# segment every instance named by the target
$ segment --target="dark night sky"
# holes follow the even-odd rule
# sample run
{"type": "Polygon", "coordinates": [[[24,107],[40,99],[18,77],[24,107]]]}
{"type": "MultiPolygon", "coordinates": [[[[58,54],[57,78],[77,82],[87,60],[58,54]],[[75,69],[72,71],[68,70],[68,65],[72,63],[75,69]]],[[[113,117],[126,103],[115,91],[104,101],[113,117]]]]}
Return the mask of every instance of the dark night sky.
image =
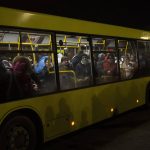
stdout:
{"type": "Polygon", "coordinates": [[[136,1],[133,4],[133,0],[128,1],[120,0],[121,1],[109,0],[79,0],[46,0],[48,1],[40,0],[42,1],[36,0],[0,0],[0,6],[4,6],[8,7],[17,8],[34,11],[39,12],[47,13],[56,15],[63,16],[80,19],[111,24],[141,29],[145,29],[150,31],[150,7],[148,3],[148,0],[147,2],[141,1],[136,1]]]}

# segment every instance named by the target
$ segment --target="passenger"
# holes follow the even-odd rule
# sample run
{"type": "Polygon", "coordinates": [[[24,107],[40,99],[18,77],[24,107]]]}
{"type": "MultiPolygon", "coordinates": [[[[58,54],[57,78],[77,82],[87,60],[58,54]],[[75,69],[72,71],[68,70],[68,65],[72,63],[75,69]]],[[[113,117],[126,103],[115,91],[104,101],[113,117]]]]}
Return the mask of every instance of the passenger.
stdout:
{"type": "Polygon", "coordinates": [[[94,70],[93,68],[94,73],[93,73],[95,76],[97,80],[98,78],[98,67],[97,69],[98,56],[96,53],[93,53],[93,58],[94,66],[94,70]]]}
{"type": "Polygon", "coordinates": [[[79,54],[78,52],[71,60],[71,63],[74,70],[75,70],[75,69],[77,65],[81,60],[82,58],[82,56],[88,56],[85,54],[84,53],[82,49],[80,52],[79,50],[79,54]]]}
{"type": "Polygon", "coordinates": [[[117,64],[115,63],[115,59],[113,58],[114,57],[109,54],[108,53],[104,60],[103,66],[104,70],[104,75],[109,76],[115,76],[117,73],[117,64]]]}
{"type": "Polygon", "coordinates": [[[50,61],[49,61],[47,57],[46,57],[44,61],[44,66],[40,73],[38,74],[41,82],[41,91],[39,92],[43,93],[47,93],[52,91],[56,88],[55,79],[55,73],[52,71],[54,71],[54,67],[50,61]]]}
{"type": "Polygon", "coordinates": [[[67,50],[66,51],[66,55],[64,56],[67,56],[70,61],[74,56],[74,49],[69,49],[67,50]]]}
{"type": "Polygon", "coordinates": [[[58,59],[58,64],[62,63],[61,62],[61,58],[62,60],[63,54],[62,53],[58,53],[57,55],[58,59]]]}
{"type": "Polygon", "coordinates": [[[7,70],[11,70],[12,68],[12,64],[7,60],[2,60],[2,62],[7,70]]]}
{"type": "Polygon", "coordinates": [[[102,77],[100,76],[104,75],[104,70],[103,65],[105,57],[105,54],[104,53],[100,53],[98,56],[98,60],[96,64],[96,68],[98,75],[98,77],[102,77]]]}
{"type": "Polygon", "coordinates": [[[72,68],[69,62],[69,60],[67,56],[63,56],[61,59],[61,62],[59,66],[59,70],[72,70],[72,68]]]}
{"type": "Polygon", "coordinates": [[[75,87],[75,79],[74,81],[75,76],[74,75],[72,71],[71,73],[72,69],[72,68],[69,62],[69,60],[67,56],[63,56],[65,57],[62,57],[60,67],[59,65],[60,77],[59,75],[60,81],[60,88],[64,90],[65,89],[71,89],[75,87]]]}
{"type": "Polygon", "coordinates": [[[35,84],[32,78],[33,71],[31,71],[31,66],[30,62],[28,58],[23,56],[16,56],[13,60],[12,69],[13,81],[12,88],[10,96],[14,99],[18,98],[22,98],[31,97],[36,94],[37,90],[37,86],[35,86],[35,84]]]}
{"type": "Polygon", "coordinates": [[[91,66],[88,60],[88,57],[86,56],[82,56],[81,60],[77,65],[75,70],[78,82],[78,86],[86,86],[91,84],[91,66]]]}
{"type": "Polygon", "coordinates": [[[33,60],[31,56],[28,56],[28,58],[30,62],[31,66],[33,69],[34,71],[34,65],[33,60]]]}
{"type": "Polygon", "coordinates": [[[145,69],[146,65],[146,58],[145,54],[141,53],[140,55],[139,53],[139,60],[140,66],[140,70],[145,69]]]}
{"type": "Polygon", "coordinates": [[[11,76],[11,72],[8,71],[5,67],[2,61],[0,61],[0,102],[4,102],[9,99],[9,94],[10,86],[12,83],[11,84],[12,81],[11,76]]]}
{"type": "Polygon", "coordinates": [[[47,54],[46,56],[41,56],[38,61],[38,62],[34,67],[35,73],[39,74],[41,72],[45,65],[45,62],[44,62],[46,58],[48,58],[47,54]]]}
{"type": "Polygon", "coordinates": [[[120,69],[124,70],[122,72],[122,78],[127,79],[132,77],[133,75],[133,68],[132,64],[128,63],[130,62],[130,60],[128,56],[126,56],[125,55],[124,60],[121,67],[123,67],[120,69]]]}
{"type": "Polygon", "coordinates": [[[134,72],[137,70],[138,66],[138,64],[136,60],[134,55],[132,55],[131,54],[129,63],[133,66],[134,70],[134,72]]]}
{"type": "Polygon", "coordinates": [[[146,73],[150,72],[150,69],[147,69],[150,67],[147,67],[147,58],[144,53],[139,53],[139,68],[138,75],[141,76],[143,74],[148,74],[146,73]]]}

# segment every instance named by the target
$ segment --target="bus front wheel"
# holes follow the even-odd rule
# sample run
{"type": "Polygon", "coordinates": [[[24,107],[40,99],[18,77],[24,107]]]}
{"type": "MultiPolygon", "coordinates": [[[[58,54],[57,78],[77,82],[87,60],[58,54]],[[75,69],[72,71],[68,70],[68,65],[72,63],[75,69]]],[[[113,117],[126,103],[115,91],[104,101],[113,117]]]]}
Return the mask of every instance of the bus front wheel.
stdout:
{"type": "Polygon", "coordinates": [[[3,124],[2,124],[0,132],[0,150],[4,150],[8,149],[9,150],[34,150],[36,149],[37,141],[37,134],[35,126],[31,119],[29,117],[21,115],[17,115],[10,118],[3,124]]]}

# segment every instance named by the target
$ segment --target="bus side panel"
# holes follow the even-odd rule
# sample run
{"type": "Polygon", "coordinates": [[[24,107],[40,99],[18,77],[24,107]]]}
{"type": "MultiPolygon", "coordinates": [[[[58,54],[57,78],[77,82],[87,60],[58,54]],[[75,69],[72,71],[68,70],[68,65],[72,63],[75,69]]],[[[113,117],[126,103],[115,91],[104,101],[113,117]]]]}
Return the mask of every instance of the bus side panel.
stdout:
{"type": "MultiPolygon", "coordinates": [[[[119,114],[124,112],[142,105],[145,103],[145,91],[147,83],[150,80],[147,78],[143,79],[141,79],[133,80],[106,85],[94,87],[92,88],[81,89],[79,90],[61,93],[56,95],[52,95],[51,99],[51,103],[46,109],[46,111],[50,111],[52,113],[46,113],[46,115],[48,115],[53,114],[53,115],[46,118],[45,122],[49,122],[50,126],[48,127],[47,128],[46,132],[47,136],[46,137],[51,139],[54,136],[62,135],[71,131],[73,131],[103,120],[112,117],[115,113],[119,114]],[[52,132],[55,134],[51,137],[52,132]],[[49,118],[55,118],[54,120],[49,118]],[[53,105],[55,102],[55,106],[53,105]]],[[[46,103],[48,104],[48,100],[46,103]]]]}
{"type": "Polygon", "coordinates": [[[147,84],[150,79],[148,78],[143,78],[121,82],[103,85],[89,88],[85,88],[81,89],[58,93],[29,99],[0,104],[0,108],[1,112],[0,115],[1,121],[10,113],[18,109],[29,108],[34,109],[32,110],[37,110],[38,114],[42,121],[44,128],[44,135],[45,141],[49,140],[54,138],[79,129],[84,127],[111,117],[115,114],[119,114],[129,110],[136,107],[143,105],[145,102],[145,91],[147,84]]]}

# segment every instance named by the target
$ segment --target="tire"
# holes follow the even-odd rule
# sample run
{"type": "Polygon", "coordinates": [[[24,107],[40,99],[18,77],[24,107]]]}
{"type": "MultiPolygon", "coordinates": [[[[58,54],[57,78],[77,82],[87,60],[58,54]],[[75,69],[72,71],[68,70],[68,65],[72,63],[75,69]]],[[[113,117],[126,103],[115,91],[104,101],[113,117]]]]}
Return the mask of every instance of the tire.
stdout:
{"type": "Polygon", "coordinates": [[[36,129],[34,124],[29,117],[21,115],[16,115],[12,117],[8,119],[7,120],[7,121],[2,124],[0,132],[0,150],[34,150],[36,149],[37,141],[37,134],[36,129]]]}

